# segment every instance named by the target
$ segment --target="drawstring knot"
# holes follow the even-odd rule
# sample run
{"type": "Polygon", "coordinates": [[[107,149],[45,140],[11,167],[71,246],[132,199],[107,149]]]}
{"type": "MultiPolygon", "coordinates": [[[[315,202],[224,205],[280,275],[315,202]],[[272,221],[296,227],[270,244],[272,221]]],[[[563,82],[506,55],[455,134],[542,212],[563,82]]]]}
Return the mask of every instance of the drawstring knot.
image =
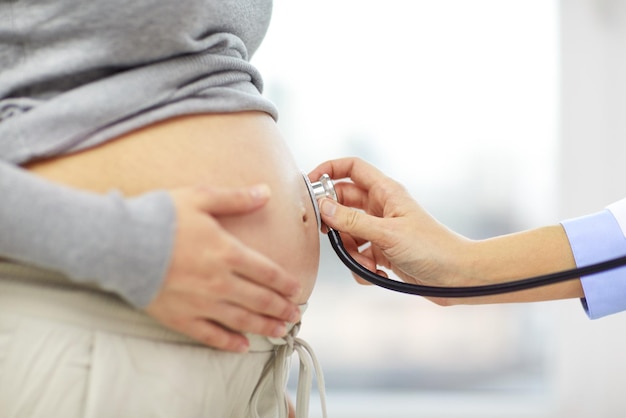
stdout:
{"type": "MultiPolygon", "coordinates": [[[[258,416],[257,412],[258,399],[263,387],[268,384],[269,376],[273,374],[274,389],[277,396],[283,393],[288,373],[288,360],[294,351],[298,354],[300,365],[299,369],[296,402],[296,418],[308,418],[310,395],[313,379],[313,372],[315,372],[322,410],[323,417],[327,418],[325,388],[324,380],[320,365],[310,345],[297,336],[300,328],[300,323],[294,325],[288,334],[281,338],[268,338],[269,341],[275,345],[274,356],[267,364],[252,400],[251,405],[255,418],[258,416]]],[[[280,412],[280,418],[287,418],[287,401],[285,397],[284,401],[285,405],[280,412]]]]}

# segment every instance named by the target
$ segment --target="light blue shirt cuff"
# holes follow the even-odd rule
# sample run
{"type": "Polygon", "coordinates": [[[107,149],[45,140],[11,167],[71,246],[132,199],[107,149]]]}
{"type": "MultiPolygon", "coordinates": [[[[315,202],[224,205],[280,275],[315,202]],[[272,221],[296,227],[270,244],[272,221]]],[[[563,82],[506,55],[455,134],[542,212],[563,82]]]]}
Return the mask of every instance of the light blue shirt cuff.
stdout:
{"type": "MultiPolygon", "coordinates": [[[[597,213],[561,222],[568,237],[577,266],[581,267],[626,255],[626,239],[616,219],[609,210],[606,209],[597,213]]],[[[626,310],[626,266],[582,277],[581,281],[585,297],[581,301],[590,319],[595,319],[626,310]]]]}

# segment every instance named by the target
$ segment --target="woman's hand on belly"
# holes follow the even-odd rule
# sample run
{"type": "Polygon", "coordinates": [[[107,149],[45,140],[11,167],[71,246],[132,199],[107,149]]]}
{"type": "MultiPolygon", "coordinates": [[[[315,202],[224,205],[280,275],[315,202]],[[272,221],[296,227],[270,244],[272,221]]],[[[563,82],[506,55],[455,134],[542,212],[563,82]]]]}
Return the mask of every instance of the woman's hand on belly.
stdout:
{"type": "Polygon", "coordinates": [[[250,213],[264,206],[269,199],[269,189],[265,186],[256,186],[251,188],[182,188],[171,192],[177,212],[177,228],[171,264],[162,288],[146,310],[152,316],[165,325],[207,345],[224,350],[241,352],[247,350],[248,342],[244,336],[234,330],[276,337],[283,336],[286,331],[285,322],[298,322],[300,313],[296,301],[302,290],[299,281],[270,259],[246,246],[226,230],[215,220],[214,216],[250,213]]]}
{"type": "Polygon", "coordinates": [[[176,203],[178,229],[168,276],[160,293],[149,308],[149,313],[165,325],[219,348],[234,350],[245,340],[240,331],[270,335],[287,320],[294,306],[291,302],[305,303],[313,290],[319,263],[319,234],[314,208],[302,175],[272,117],[259,111],[230,114],[193,115],[168,120],[125,135],[95,148],[29,165],[29,170],[48,179],[74,187],[104,193],[114,189],[127,196],[135,196],[154,190],[171,190],[176,203]],[[237,194],[247,186],[260,183],[267,184],[271,188],[272,199],[262,198],[260,203],[242,202],[237,194]],[[217,185],[234,189],[204,189],[205,197],[190,185],[217,185]],[[302,288],[300,295],[289,298],[294,277],[302,288]]]}

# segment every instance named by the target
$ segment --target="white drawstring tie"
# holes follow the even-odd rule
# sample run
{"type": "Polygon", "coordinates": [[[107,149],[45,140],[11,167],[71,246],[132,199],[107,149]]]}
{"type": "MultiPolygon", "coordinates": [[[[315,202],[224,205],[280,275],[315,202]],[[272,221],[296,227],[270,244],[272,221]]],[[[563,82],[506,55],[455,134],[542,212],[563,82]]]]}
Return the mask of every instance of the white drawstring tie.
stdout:
{"type": "MultiPolygon", "coordinates": [[[[294,351],[298,354],[300,363],[298,379],[296,402],[296,418],[308,418],[310,396],[313,378],[312,369],[314,370],[316,377],[322,410],[323,417],[327,418],[325,387],[324,380],[320,365],[310,345],[296,336],[301,325],[296,323],[287,335],[281,338],[268,338],[268,340],[276,346],[273,359],[267,363],[250,403],[250,408],[254,418],[259,418],[259,398],[265,386],[271,382],[274,386],[273,390],[277,397],[283,394],[288,375],[288,359],[294,351]],[[273,382],[269,381],[269,376],[273,374],[273,382]]],[[[287,418],[288,410],[287,399],[283,396],[284,407],[279,409],[279,418],[287,418]]]]}

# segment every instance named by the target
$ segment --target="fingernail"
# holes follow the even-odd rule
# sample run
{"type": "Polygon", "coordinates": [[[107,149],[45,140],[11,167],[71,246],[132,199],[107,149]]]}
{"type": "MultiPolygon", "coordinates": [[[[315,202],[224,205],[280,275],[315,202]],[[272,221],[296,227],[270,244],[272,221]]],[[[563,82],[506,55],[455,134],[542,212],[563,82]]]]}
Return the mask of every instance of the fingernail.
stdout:
{"type": "Polygon", "coordinates": [[[254,200],[260,200],[270,196],[271,192],[271,191],[268,185],[264,184],[259,184],[261,185],[256,185],[250,188],[250,194],[254,200]]]}
{"type": "Polygon", "coordinates": [[[336,212],[337,206],[332,200],[328,199],[324,199],[321,203],[320,208],[321,212],[326,216],[330,217],[334,216],[335,212],[336,212]]]}
{"type": "Polygon", "coordinates": [[[276,326],[272,334],[275,337],[281,337],[285,335],[287,330],[285,323],[280,325],[276,326]]]}
{"type": "Polygon", "coordinates": [[[242,342],[236,347],[236,351],[240,353],[244,353],[248,352],[249,348],[249,346],[248,342],[242,342]]]}
{"type": "Polygon", "coordinates": [[[300,311],[298,310],[294,310],[290,316],[288,321],[293,324],[297,323],[299,321],[300,317],[300,311]]]}
{"type": "Polygon", "coordinates": [[[297,298],[301,295],[302,291],[302,287],[299,282],[293,288],[291,292],[290,291],[290,296],[297,298]]]}

